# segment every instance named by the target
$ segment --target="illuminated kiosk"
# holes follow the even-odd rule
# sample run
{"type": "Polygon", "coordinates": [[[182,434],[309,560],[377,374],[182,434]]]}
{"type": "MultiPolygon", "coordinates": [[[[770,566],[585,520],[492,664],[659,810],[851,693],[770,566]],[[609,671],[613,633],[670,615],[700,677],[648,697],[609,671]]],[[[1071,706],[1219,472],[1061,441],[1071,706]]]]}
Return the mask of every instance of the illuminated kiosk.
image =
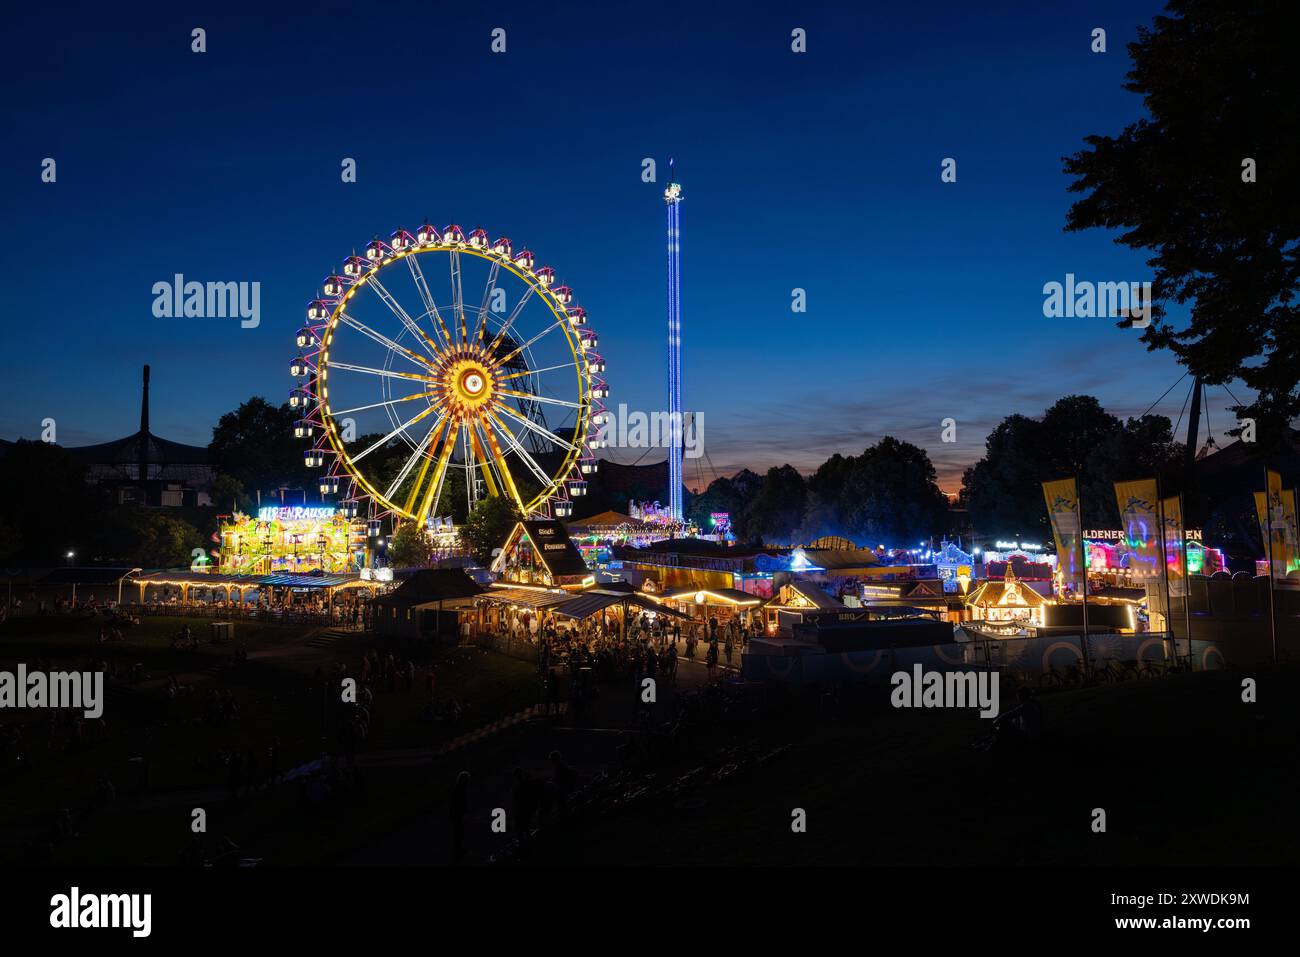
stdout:
{"type": "Polygon", "coordinates": [[[491,570],[498,578],[496,585],[518,585],[570,591],[579,590],[594,584],[595,579],[577,547],[570,538],[562,523],[554,520],[533,520],[517,522],[491,566],[491,570]]]}
{"type": "Polygon", "coordinates": [[[800,577],[793,577],[779,587],[776,595],[762,608],[766,632],[770,635],[780,634],[789,636],[794,625],[799,624],[820,614],[847,611],[847,607],[823,590],[816,582],[800,577]]]}
{"type": "Polygon", "coordinates": [[[1002,581],[990,580],[984,582],[970,594],[966,602],[971,612],[971,618],[977,623],[988,623],[998,628],[1014,629],[1044,626],[1047,600],[1017,579],[1009,562],[1002,581]]]}
{"type": "Polygon", "coordinates": [[[276,507],[262,507],[254,518],[237,512],[221,524],[219,561],[216,569],[220,574],[241,575],[270,574],[279,572],[302,574],[314,572],[333,573],[354,572],[364,564],[368,528],[364,521],[348,518],[333,507],[294,506],[276,507]]]}
{"type": "Polygon", "coordinates": [[[538,640],[542,620],[550,609],[569,600],[574,594],[593,585],[596,579],[562,524],[555,520],[528,520],[517,522],[489,567],[497,579],[478,601],[478,629],[538,640]]]}
{"type": "MultiPolygon", "coordinates": [[[[693,619],[697,627],[702,628],[713,618],[723,625],[733,618],[751,627],[757,627],[759,623],[758,617],[766,600],[759,596],[732,588],[718,588],[689,587],[665,590],[657,596],[665,605],[693,619]]],[[[648,580],[643,587],[648,592],[653,593],[648,580]]]]}
{"type": "Polygon", "coordinates": [[[975,559],[974,555],[963,550],[957,544],[943,539],[939,549],[931,557],[945,592],[952,593],[960,591],[964,594],[974,576],[975,559]]]}
{"type": "Polygon", "coordinates": [[[1018,579],[1023,582],[1052,582],[1057,576],[1057,556],[1046,552],[1041,544],[1028,542],[998,540],[992,548],[987,549],[979,556],[984,566],[984,575],[991,579],[1002,576],[1007,568],[1014,567],[1018,579]]]}

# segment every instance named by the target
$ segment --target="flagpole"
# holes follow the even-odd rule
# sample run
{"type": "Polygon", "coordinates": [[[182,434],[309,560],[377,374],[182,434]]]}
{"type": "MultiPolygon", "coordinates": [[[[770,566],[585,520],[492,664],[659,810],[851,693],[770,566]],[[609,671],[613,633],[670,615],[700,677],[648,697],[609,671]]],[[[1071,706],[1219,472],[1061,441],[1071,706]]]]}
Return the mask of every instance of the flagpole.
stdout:
{"type": "Polygon", "coordinates": [[[1082,617],[1083,633],[1081,642],[1085,679],[1091,678],[1091,662],[1090,658],[1087,601],[1088,586],[1087,559],[1083,533],[1084,528],[1081,491],[1076,498],[1079,525],[1078,532],[1078,545],[1082,583],[1081,593],[1082,599],[1082,617]]]}
{"type": "Polygon", "coordinates": [[[1277,663],[1277,649],[1275,615],[1273,549],[1273,540],[1271,524],[1273,505],[1271,495],[1271,487],[1267,467],[1266,469],[1264,498],[1265,502],[1266,542],[1266,550],[1268,566],[1268,581],[1270,630],[1273,662],[1277,663]]]}
{"type": "Polygon", "coordinates": [[[1159,518],[1160,537],[1161,545],[1160,554],[1162,578],[1165,599],[1164,618],[1166,636],[1165,645],[1166,660],[1176,657],[1176,644],[1173,640],[1172,619],[1172,609],[1167,562],[1168,558],[1167,537],[1168,531],[1161,493],[1159,478],[1155,479],[1156,489],[1156,501],[1159,518]]]}
{"type": "Polygon", "coordinates": [[[1187,538],[1185,512],[1185,502],[1181,491],[1178,496],[1179,502],[1179,539],[1182,562],[1182,573],[1184,584],[1184,607],[1188,646],[1188,667],[1189,673],[1193,668],[1192,633],[1190,611],[1190,570],[1187,557],[1187,538]]]}

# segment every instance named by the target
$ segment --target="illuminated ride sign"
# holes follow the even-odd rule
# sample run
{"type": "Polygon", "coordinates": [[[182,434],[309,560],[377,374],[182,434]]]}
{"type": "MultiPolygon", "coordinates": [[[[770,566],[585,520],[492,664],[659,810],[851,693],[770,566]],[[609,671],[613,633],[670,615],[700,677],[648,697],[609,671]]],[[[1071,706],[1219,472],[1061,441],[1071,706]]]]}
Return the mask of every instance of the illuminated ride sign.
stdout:
{"type": "Polygon", "coordinates": [[[328,521],[335,517],[336,511],[335,507],[315,507],[293,506],[278,507],[271,506],[259,508],[258,521],[264,522],[281,521],[328,521]]]}
{"type": "Polygon", "coordinates": [[[237,513],[221,524],[219,571],[230,574],[306,573],[316,571],[335,573],[353,571],[362,563],[366,548],[366,522],[345,517],[333,507],[289,506],[270,506],[259,509],[256,518],[237,513]]]}
{"type": "MultiPolygon", "coordinates": [[[[1085,540],[1094,541],[1124,541],[1126,537],[1124,530],[1112,529],[1095,529],[1084,531],[1082,536],[1085,540]]],[[[1203,540],[1203,533],[1201,529],[1185,529],[1186,539],[1191,542],[1199,542],[1203,540]]]]}

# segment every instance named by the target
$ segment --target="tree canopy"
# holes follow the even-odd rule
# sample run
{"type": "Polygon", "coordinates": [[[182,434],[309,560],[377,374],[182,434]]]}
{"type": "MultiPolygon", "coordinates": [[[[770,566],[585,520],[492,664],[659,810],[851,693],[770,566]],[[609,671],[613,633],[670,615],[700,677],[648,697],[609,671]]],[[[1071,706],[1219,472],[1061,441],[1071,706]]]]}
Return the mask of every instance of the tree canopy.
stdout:
{"type": "Polygon", "coordinates": [[[1086,194],[1067,213],[1066,230],[1119,229],[1118,244],[1151,252],[1148,264],[1154,269],[1152,321],[1141,337],[1150,349],[1168,349],[1194,374],[1210,385],[1239,378],[1259,394],[1255,401],[1233,408],[1239,416],[1256,418],[1261,434],[1276,437],[1300,411],[1300,312],[1295,301],[1300,274],[1300,129],[1296,119],[1295,37],[1297,24],[1295,0],[1269,0],[1248,4],[1227,0],[1173,0],[1151,28],[1143,28],[1128,49],[1133,62],[1124,88],[1142,96],[1148,115],[1130,124],[1117,135],[1087,135],[1086,148],[1064,159],[1071,192],[1086,194]],[[1176,324],[1166,308],[1169,303],[1188,306],[1189,321],[1176,324]]]}
{"type": "Polygon", "coordinates": [[[223,415],[214,428],[209,450],[215,471],[237,480],[248,495],[284,487],[309,488],[317,479],[304,465],[305,443],[294,437],[293,428],[298,415],[286,403],[276,407],[262,397],[254,396],[230,412],[223,415]]]}
{"type": "Polygon", "coordinates": [[[887,543],[898,546],[946,531],[948,501],[937,485],[937,472],[924,449],[888,435],[858,456],[834,455],[824,463],[808,481],[810,500],[801,538],[812,540],[823,535],[840,535],[864,542],[887,543]]]}
{"type": "Polygon", "coordinates": [[[479,501],[458,530],[461,544],[472,552],[479,562],[485,564],[490,560],[492,551],[503,545],[509,532],[522,517],[517,507],[511,500],[501,497],[488,497],[479,501]]]}
{"type": "Polygon", "coordinates": [[[411,521],[407,521],[400,524],[392,537],[389,550],[389,559],[392,566],[399,568],[406,568],[426,566],[432,561],[433,543],[427,529],[423,524],[411,521]]]}
{"type": "Polygon", "coordinates": [[[961,500],[969,512],[971,524],[981,533],[1025,537],[1046,537],[1050,531],[1040,482],[1073,476],[1078,478],[1085,525],[1092,527],[1117,527],[1119,520],[1113,486],[1114,481],[1166,475],[1176,469],[1181,445],[1173,440],[1171,422],[1164,416],[1148,415],[1123,421],[1106,411],[1093,396],[1068,396],[1057,401],[1037,419],[1019,414],[1010,415],[995,427],[986,441],[986,455],[964,473],[961,500]]]}
{"type": "Polygon", "coordinates": [[[87,483],[85,468],[64,449],[55,444],[20,439],[9,448],[0,463],[0,520],[9,528],[8,539],[12,555],[37,564],[63,564],[68,551],[74,551],[80,561],[90,561],[98,544],[99,520],[107,504],[97,489],[87,483]]]}
{"type": "Polygon", "coordinates": [[[803,520],[807,502],[807,488],[803,476],[793,467],[787,464],[769,469],[758,491],[743,513],[741,526],[745,537],[776,543],[792,543],[803,520]]]}

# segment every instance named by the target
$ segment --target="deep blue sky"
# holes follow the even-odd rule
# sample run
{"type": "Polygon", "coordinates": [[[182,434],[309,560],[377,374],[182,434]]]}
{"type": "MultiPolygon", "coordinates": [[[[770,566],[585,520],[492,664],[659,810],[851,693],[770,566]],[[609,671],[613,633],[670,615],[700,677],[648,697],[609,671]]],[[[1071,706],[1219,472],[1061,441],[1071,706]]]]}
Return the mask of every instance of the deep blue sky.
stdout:
{"type": "MultiPolygon", "coordinates": [[[[704,14],[696,4],[313,4],[298,13],[229,4],[28,8],[10,17],[2,75],[5,349],[0,354],[0,437],[37,436],[41,418],[54,416],[65,445],[107,440],[136,429],[140,364],[152,364],[155,433],[205,445],[217,417],[254,393],[284,400],[293,335],[321,279],[375,234],[428,220],[508,235],[554,266],[590,313],[608,363],[612,408],[661,409],[665,390],[662,173],[675,155],[686,198],[682,208],[686,406],[703,412],[706,446],[719,472],[790,462],[808,471],[833,452],[855,453],[890,433],[927,447],[951,493],[993,424],[1011,412],[1038,414],[1059,395],[1090,391],[1117,415],[1141,414],[1182,372],[1105,319],[1044,319],[1041,286],[1070,272],[1091,280],[1149,279],[1141,258],[1100,232],[1066,235],[1061,229],[1070,200],[1060,162],[1090,132],[1113,133],[1140,114],[1140,101],[1119,88],[1129,63],[1124,45],[1160,8],[1142,0],[1099,0],[1074,6],[1036,3],[735,4],[704,14]],[[180,271],[189,279],[262,282],[262,326],[244,331],[234,319],[155,319],[151,285],[180,271]],[[1109,53],[1090,53],[1090,30],[1107,28],[1109,53]],[[958,443],[939,442],[940,419],[957,419],[958,443]],[[645,156],[660,161],[660,183],[640,181],[645,156]],[[340,182],[341,158],[357,158],[359,182],[340,182]],[[208,53],[190,53],[192,27],[208,30],[208,53]],[[940,183],[942,158],[958,159],[958,183],[940,183]],[[807,289],[808,313],[790,313],[791,288],[807,289]],[[790,52],[791,28],[808,30],[808,53],[790,52]],[[507,29],[508,53],[490,53],[490,30],[507,29]],[[40,183],[40,161],[58,160],[58,183],[40,183]]],[[[1211,424],[1222,439],[1227,395],[1211,391],[1211,424]]],[[[1186,382],[1158,408],[1177,418],[1186,382]]]]}

